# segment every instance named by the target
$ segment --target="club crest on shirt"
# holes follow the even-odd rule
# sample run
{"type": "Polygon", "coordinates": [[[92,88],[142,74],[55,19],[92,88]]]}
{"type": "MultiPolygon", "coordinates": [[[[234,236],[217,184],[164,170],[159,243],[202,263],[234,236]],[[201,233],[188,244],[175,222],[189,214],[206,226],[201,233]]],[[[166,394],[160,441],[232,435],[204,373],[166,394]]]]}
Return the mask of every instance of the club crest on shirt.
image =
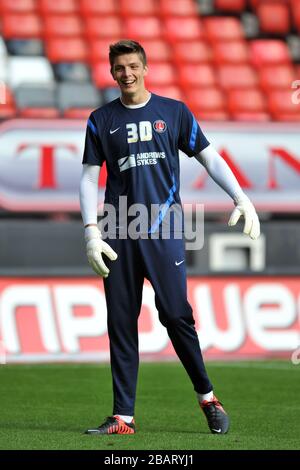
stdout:
{"type": "Polygon", "coordinates": [[[165,132],[167,128],[167,125],[165,121],[161,120],[157,120],[153,123],[153,127],[156,132],[161,133],[165,132]]]}

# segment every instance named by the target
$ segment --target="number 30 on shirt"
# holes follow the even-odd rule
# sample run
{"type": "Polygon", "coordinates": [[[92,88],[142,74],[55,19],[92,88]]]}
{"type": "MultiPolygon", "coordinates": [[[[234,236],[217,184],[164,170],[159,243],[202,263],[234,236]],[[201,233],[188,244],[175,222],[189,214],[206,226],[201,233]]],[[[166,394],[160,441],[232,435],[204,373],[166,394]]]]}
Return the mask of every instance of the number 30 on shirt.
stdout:
{"type": "Polygon", "coordinates": [[[134,143],[140,141],[148,141],[152,140],[152,127],[151,122],[147,121],[141,121],[138,126],[136,123],[130,123],[126,124],[127,134],[127,142],[130,143],[134,143]]]}

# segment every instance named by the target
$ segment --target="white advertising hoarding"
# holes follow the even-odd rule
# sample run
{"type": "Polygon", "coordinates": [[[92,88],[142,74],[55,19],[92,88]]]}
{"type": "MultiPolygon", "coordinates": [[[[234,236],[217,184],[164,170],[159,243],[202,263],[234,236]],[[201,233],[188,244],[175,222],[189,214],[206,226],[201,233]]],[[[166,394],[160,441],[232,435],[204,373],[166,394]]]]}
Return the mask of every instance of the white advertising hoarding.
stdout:
{"type": "MultiPolygon", "coordinates": [[[[0,124],[0,206],[5,209],[15,211],[79,211],[78,191],[85,134],[86,122],[70,120],[11,120],[0,124]]],[[[206,123],[202,127],[206,136],[231,167],[243,189],[251,198],[259,211],[300,211],[300,126],[296,124],[241,124],[237,123],[211,124],[206,123]]],[[[194,159],[181,154],[181,198],[183,203],[200,203],[205,205],[205,209],[211,211],[227,210],[233,206],[231,200],[215,183],[207,174],[205,169],[194,159]]],[[[106,169],[102,168],[99,183],[99,201],[103,201],[106,173],[106,169]]]]}

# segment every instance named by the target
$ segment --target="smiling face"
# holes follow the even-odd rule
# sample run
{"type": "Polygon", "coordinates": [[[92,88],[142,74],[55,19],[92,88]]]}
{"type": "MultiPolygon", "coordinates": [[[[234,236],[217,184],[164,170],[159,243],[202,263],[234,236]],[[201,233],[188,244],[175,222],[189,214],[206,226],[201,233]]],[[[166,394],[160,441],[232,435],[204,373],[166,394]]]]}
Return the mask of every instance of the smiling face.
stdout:
{"type": "Polygon", "coordinates": [[[148,93],[145,87],[144,78],[147,74],[148,69],[142,60],[140,54],[137,53],[121,54],[115,58],[111,70],[112,75],[114,79],[119,85],[124,103],[133,101],[138,102],[142,102],[147,99],[148,93]]]}

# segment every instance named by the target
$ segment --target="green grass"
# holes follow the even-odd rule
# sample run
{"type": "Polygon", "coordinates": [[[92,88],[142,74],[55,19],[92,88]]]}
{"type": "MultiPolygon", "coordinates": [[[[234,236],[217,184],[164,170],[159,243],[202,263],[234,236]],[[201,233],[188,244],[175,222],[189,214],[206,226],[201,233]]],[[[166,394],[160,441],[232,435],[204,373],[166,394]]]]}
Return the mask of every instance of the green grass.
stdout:
{"type": "Polygon", "coordinates": [[[110,369],[108,365],[12,365],[0,366],[0,449],[100,449],[112,451],[117,450],[141,450],[250,449],[300,449],[300,411],[299,390],[300,366],[295,366],[288,362],[265,362],[207,363],[208,371],[218,396],[224,404],[231,417],[231,428],[228,435],[210,435],[205,419],[197,404],[191,384],[182,366],[176,363],[149,364],[144,362],[140,367],[136,409],[137,434],[133,436],[88,436],[81,433],[88,427],[99,424],[111,411],[112,406],[110,369]]]}

